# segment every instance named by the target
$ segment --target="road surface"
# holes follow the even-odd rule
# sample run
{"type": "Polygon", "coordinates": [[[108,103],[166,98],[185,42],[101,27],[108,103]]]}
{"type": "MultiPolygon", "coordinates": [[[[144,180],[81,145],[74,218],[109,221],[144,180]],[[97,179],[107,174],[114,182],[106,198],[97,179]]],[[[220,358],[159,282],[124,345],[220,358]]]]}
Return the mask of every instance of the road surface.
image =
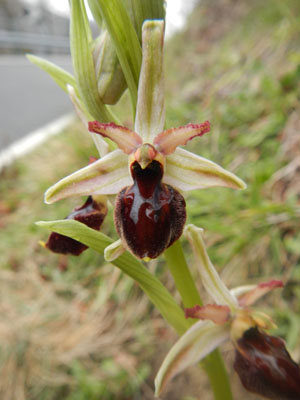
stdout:
{"type": "MultiPolygon", "coordinates": [[[[73,110],[70,100],[64,91],[57,86],[47,73],[30,63],[24,55],[8,56],[1,56],[0,61],[0,147],[0,152],[14,142],[31,132],[73,110]]],[[[54,56],[45,56],[48,60],[56,63],[70,72],[72,69],[70,56],[54,56]]]]}

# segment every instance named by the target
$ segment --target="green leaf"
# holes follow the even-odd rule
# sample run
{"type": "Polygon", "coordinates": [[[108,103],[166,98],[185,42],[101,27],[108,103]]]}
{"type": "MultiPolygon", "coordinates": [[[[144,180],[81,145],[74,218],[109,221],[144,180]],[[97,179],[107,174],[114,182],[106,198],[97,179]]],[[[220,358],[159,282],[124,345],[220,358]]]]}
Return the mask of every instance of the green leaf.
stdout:
{"type": "Polygon", "coordinates": [[[88,0],[88,5],[97,24],[100,29],[104,28],[103,27],[103,20],[102,15],[98,6],[97,1],[92,0],[88,0]]]}
{"type": "Polygon", "coordinates": [[[76,82],[73,76],[68,72],[67,71],[51,62],[48,61],[40,57],[35,56],[28,53],[27,57],[29,61],[36,65],[40,68],[47,72],[62,89],[67,92],[67,86],[68,84],[72,86],[76,91],[76,82]]]}
{"type": "MultiPolygon", "coordinates": [[[[144,265],[128,252],[125,252],[118,258],[111,263],[119,268],[126,274],[135,280],[169,324],[174,327],[179,334],[183,334],[190,325],[185,318],[182,310],[177,304],[172,296],[159,280],[146,269],[144,265]]],[[[102,233],[92,229],[83,224],[73,220],[59,220],[47,222],[43,221],[37,222],[37,225],[44,227],[50,230],[70,237],[84,244],[101,254],[103,254],[106,247],[112,244],[114,241],[102,233]]]]}
{"type": "Polygon", "coordinates": [[[93,117],[93,118],[102,122],[110,122],[114,121],[114,117],[101,100],[98,92],[96,75],[91,47],[92,45],[92,36],[83,0],[71,0],[70,44],[74,71],[77,86],[80,97],[88,111],[93,117]]]}
{"type": "Polygon", "coordinates": [[[120,0],[89,0],[95,13],[100,12],[105,23],[107,29],[110,34],[113,41],[118,58],[120,63],[129,89],[134,110],[137,102],[137,91],[142,58],[142,53],[140,43],[131,20],[122,1],[120,0]]]}

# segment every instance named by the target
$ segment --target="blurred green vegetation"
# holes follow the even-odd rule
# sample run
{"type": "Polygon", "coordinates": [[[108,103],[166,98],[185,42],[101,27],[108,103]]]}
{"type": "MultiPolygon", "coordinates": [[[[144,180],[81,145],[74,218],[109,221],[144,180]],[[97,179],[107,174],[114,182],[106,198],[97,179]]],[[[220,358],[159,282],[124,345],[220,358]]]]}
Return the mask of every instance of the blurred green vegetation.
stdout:
{"type": "MultiPolygon", "coordinates": [[[[175,35],[166,45],[167,127],[210,119],[212,132],[190,142],[187,147],[199,155],[209,158],[235,173],[247,182],[248,188],[241,192],[216,188],[192,192],[187,195],[188,221],[204,228],[210,256],[230,287],[279,277],[287,283],[284,290],[271,295],[260,305],[274,317],[279,327],[274,331],[285,339],[295,359],[300,360],[300,233],[300,117],[299,108],[300,86],[300,2],[296,0],[237,1],[233,0],[202,0],[191,15],[184,32],[175,35]]],[[[163,323],[145,300],[138,314],[136,304],[141,301],[140,293],[133,283],[121,275],[116,277],[100,256],[88,250],[79,257],[61,257],[47,252],[37,244],[46,234],[34,225],[35,220],[62,219],[79,201],[67,200],[48,207],[43,202],[43,192],[53,183],[87,163],[89,157],[98,155],[89,137],[77,121],[63,133],[2,172],[0,182],[0,262],[3,274],[9,276],[9,282],[1,277],[7,296],[0,301],[0,309],[6,310],[19,321],[14,332],[15,342],[7,339],[4,317],[0,317],[0,335],[14,356],[16,372],[31,365],[24,361],[17,363],[17,344],[23,343],[16,333],[33,305],[26,308],[26,302],[21,289],[25,271],[42,289],[31,293],[39,299],[44,290],[51,290],[53,309],[37,329],[47,342],[53,332],[50,327],[54,320],[73,310],[76,301],[88,308],[86,317],[93,327],[96,307],[112,316],[110,330],[113,342],[124,318],[129,330],[117,347],[106,345],[111,351],[102,353],[98,346],[84,354],[75,352],[67,361],[58,357],[55,363],[45,366],[46,375],[54,371],[58,378],[55,383],[49,379],[38,383],[34,371],[16,382],[23,387],[24,397],[8,397],[0,377],[0,392],[5,399],[53,400],[116,399],[153,399],[151,376],[156,355],[152,344],[158,342],[165,354],[171,336],[163,331],[163,323]],[[121,362],[116,351],[125,348],[125,354],[121,362]]],[[[175,384],[165,399],[197,398],[197,386],[179,390],[175,384]]],[[[128,97],[124,95],[115,111],[120,113],[125,124],[131,125],[128,97]]],[[[116,237],[111,211],[103,226],[104,233],[116,237]]],[[[172,290],[172,282],[156,260],[151,265],[172,290]]],[[[0,371],[8,369],[7,353],[0,351],[0,371]]],[[[46,351],[40,343],[35,351],[46,351]]],[[[40,312],[46,307],[43,302],[40,312]]]]}
{"type": "Polygon", "coordinates": [[[272,277],[281,278],[287,283],[282,295],[274,293],[263,304],[278,322],[278,329],[273,331],[287,340],[288,347],[300,357],[300,305],[299,288],[300,266],[299,236],[300,216],[300,162],[300,115],[299,111],[300,83],[300,26],[299,21],[300,3],[294,0],[281,1],[269,0],[264,2],[241,2],[219,1],[203,2],[194,12],[184,33],[177,36],[169,45],[167,56],[167,65],[173,65],[168,70],[167,78],[174,84],[168,86],[168,125],[184,124],[188,122],[209,119],[212,125],[211,133],[190,143],[189,149],[220,164],[234,172],[246,181],[248,188],[241,193],[222,188],[192,192],[188,197],[188,221],[197,224],[205,229],[209,253],[214,263],[222,269],[222,276],[231,287],[246,282],[262,281],[272,277]]]}

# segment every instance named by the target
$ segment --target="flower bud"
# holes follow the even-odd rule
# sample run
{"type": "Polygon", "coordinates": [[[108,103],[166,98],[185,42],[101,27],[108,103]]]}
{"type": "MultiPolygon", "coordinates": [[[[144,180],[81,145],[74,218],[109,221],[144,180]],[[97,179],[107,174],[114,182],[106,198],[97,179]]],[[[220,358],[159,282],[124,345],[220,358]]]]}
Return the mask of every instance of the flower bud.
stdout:
{"type": "Polygon", "coordinates": [[[142,26],[144,21],[150,19],[164,19],[165,15],[165,7],[164,0],[149,0],[145,1],[135,0],[123,0],[112,2],[108,5],[105,1],[93,0],[88,0],[89,7],[102,33],[94,43],[93,55],[99,96],[104,104],[114,104],[118,101],[128,85],[128,79],[131,74],[128,69],[135,68],[137,83],[139,75],[140,62],[138,54],[134,54],[136,50],[141,51],[140,46],[142,39],[142,26]],[[112,23],[111,18],[119,22],[116,24],[112,23]],[[122,66],[128,72],[123,73],[122,66]],[[134,61],[135,67],[131,65],[134,61]],[[132,33],[135,36],[133,41],[132,33]]]}
{"type": "Polygon", "coordinates": [[[115,214],[115,224],[118,233],[131,252],[139,258],[156,258],[168,247],[181,236],[186,218],[185,201],[182,195],[171,186],[162,183],[163,169],[161,162],[153,160],[144,170],[136,160],[131,165],[131,173],[134,183],[132,186],[125,187],[119,194],[116,201],[115,214]]]}
{"type": "Polygon", "coordinates": [[[112,40],[107,31],[104,31],[98,38],[95,43],[93,54],[94,58],[95,70],[99,95],[104,104],[115,104],[119,99],[127,87],[124,75],[114,48],[112,40]]]}
{"type": "MultiPolygon", "coordinates": [[[[95,230],[99,230],[107,213],[107,209],[106,202],[93,200],[92,196],[89,196],[86,202],[80,207],[75,208],[73,212],[66,217],[66,219],[72,219],[82,223],[95,230]]],[[[77,256],[81,254],[85,250],[89,247],[73,239],[55,232],[52,232],[49,237],[47,242],[44,246],[53,252],[61,254],[69,254],[77,256]]]]}
{"type": "Polygon", "coordinates": [[[239,376],[244,387],[248,390],[273,400],[300,400],[300,368],[292,359],[286,349],[283,341],[279,338],[262,333],[257,327],[246,330],[241,338],[236,341],[236,353],[234,367],[239,376]]]}

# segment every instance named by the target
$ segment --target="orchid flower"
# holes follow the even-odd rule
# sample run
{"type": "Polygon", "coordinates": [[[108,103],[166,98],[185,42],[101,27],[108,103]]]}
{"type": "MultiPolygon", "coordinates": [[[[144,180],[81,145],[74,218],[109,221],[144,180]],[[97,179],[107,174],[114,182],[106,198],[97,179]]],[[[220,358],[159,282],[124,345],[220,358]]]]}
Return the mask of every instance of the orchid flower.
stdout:
{"type": "Polygon", "coordinates": [[[181,236],[186,218],[184,198],[180,192],[216,186],[220,186],[241,189],[245,188],[245,183],[235,175],[211,161],[180,148],[193,138],[202,135],[211,129],[208,121],[201,124],[193,124],[164,130],[165,118],[163,79],[163,53],[164,23],[158,19],[144,22],[142,32],[142,63],[138,89],[137,109],[134,127],[134,131],[114,123],[102,123],[94,120],[88,123],[89,130],[115,142],[118,148],[97,161],[59,181],[46,192],[45,199],[46,203],[50,203],[73,196],[94,195],[117,195],[115,209],[115,226],[121,239],[106,251],[106,258],[111,260],[127,249],[141,259],[155,258],[181,236]]]}
{"type": "Polygon", "coordinates": [[[292,360],[281,339],[266,334],[264,331],[275,326],[269,316],[251,307],[254,302],[271,290],[283,286],[282,281],[274,280],[256,285],[241,286],[230,291],[223,283],[208,256],[202,237],[202,229],[198,228],[193,225],[188,225],[185,229],[185,234],[192,247],[203,285],[216,304],[198,305],[185,310],[186,317],[199,319],[178,341],[168,353],[159,370],[155,381],[156,389],[156,396],[160,394],[170,380],[187,367],[200,361],[207,355],[223,343],[229,340],[233,343],[236,351],[234,367],[246,389],[270,399],[279,400],[293,400],[300,399],[300,370],[298,365],[292,360]]]}
{"type": "MultiPolygon", "coordinates": [[[[71,219],[80,222],[93,229],[99,231],[104,220],[107,214],[107,199],[103,196],[89,196],[83,205],[74,209],[65,219],[71,219]]],[[[78,256],[89,247],[80,242],[69,237],[52,231],[46,243],[40,241],[40,244],[54,253],[78,256]]]]}

